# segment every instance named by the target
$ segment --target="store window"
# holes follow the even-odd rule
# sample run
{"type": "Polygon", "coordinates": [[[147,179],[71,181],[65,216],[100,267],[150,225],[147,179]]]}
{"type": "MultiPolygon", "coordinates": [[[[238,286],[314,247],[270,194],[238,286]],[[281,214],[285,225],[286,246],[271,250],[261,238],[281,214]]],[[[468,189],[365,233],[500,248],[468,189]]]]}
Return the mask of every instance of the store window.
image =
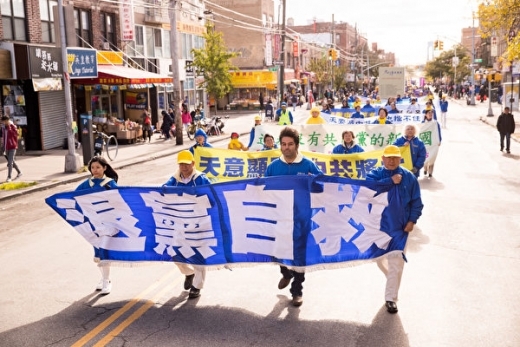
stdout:
{"type": "Polygon", "coordinates": [[[144,31],[143,26],[135,26],[135,48],[136,52],[134,52],[130,55],[144,55],[144,31]]]}
{"type": "Polygon", "coordinates": [[[3,35],[3,40],[27,41],[27,26],[24,8],[25,8],[25,4],[24,0],[2,0],[0,3],[0,11],[2,15],[3,35]]]}
{"type": "Polygon", "coordinates": [[[153,39],[154,45],[154,56],[159,58],[163,56],[163,51],[162,53],[163,46],[162,33],[161,29],[154,29],[154,41],[153,39]]]}
{"type": "Polygon", "coordinates": [[[115,29],[115,18],[114,14],[106,13],[103,12],[100,14],[101,18],[101,33],[104,42],[109,42],[111,49],[117,48],[117,45],[115,29]]]}
{"type": "Polygon", "coordinates": [[[90,47],[92,44],[92,29],[90,17],[90,12],[86,10],[82,9],[74,8],[74,18],[75,28],[77,39],[77,47],[90,47]]]}
{"type": "Polygon", "coordinates": [[[39,0],[40,8],[41,27],[42,37],[42,41],[51,43],[55,42],[54,26],[53,7],[57,5],[57,1],[51,0],[39,0]]]}

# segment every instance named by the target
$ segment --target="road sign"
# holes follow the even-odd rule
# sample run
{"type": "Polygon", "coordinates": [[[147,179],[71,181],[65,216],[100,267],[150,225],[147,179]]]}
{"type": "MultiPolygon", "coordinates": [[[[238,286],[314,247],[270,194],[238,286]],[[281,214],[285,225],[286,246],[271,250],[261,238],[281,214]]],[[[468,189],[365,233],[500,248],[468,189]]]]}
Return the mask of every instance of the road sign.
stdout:
{"type": "Polygon", "coordinates": [[[272,72],[274,72],[278,71],[278,67],[276,66],[274,67],[269,67],[269,69],[268,70],[272,72]]]}
{"type": "Polygon", "coordinates": [[[474,59],[474,63],[481,63],[482,61],[482,59],[480,58],[476,58],[478,59],[474,59]]]}
{"type": "Polygon", "coordinates": [[[459,57],[456,57],[456,56],[452,58],[452,66],[456,67],[457,65],[458,67],[459,61],[459,57]]]}
{"type": "Polygon", "coordinates": [[[278,66],[283,66],[284,64],[284,62],[279,60],[273,60],[273,65],[278,66]]]}

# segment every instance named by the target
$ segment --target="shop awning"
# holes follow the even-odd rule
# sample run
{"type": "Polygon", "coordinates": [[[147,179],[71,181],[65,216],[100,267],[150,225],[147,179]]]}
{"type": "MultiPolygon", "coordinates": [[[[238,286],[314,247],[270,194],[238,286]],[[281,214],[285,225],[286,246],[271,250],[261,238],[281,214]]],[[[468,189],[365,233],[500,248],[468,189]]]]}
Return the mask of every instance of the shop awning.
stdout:
{"type": "Polygon", "coordinates": [[[77,79],[72,82],[75,84],[101,84],[110,85],[133,84],[142,85],[156,83],[173,83],[173,77],[158,74],[133,68],[121,66],[103,65],[98,65],[98,78],[93,78],[77,79]]]}

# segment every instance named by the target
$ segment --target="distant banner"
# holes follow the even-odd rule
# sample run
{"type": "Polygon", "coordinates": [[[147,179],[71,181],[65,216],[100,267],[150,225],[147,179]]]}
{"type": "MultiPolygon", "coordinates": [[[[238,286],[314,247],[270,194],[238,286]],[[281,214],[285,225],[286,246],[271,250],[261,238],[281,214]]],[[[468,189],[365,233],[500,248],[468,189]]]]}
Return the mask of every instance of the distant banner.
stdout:
{"type": "MultiPolygon", "coordinates": [[[[314,125],[296,125],[290,126],[300,131],[300,143],[299,147],[300,151],[305,151],[323,153],[331,153],[334,147],[342,142],[341,134],[345,130],[351,130],[355,135],[355,142],[361,146],[366,151],[370,151],[382,149],[386,146],[394,143],[396,139],[402,136],[402,132],[404,124],[381,125],[377,124],[350,125],[344,124],[326,124],[314,125]]],[[[437,155],[440,140],[437,122],[434,121],[425,123],[414,123],[418,130],[417,136],[424,142],[427,151],[429,155],[437,155]]],[[[279,134],[283,127],[273,124],[263,124],[255,127],[255,137],[252,145],[249,151],[255,151],[263,149],[263,138],[266,133],[273,135],[277,143],[279,134]]]]}
{"type": "MultiPolygon", "coordinates": [[[[267,166],[274,160],[281,156],[281,150],[276,150],[253,152],[204,147],[197,147],[195,150],[195,156],[196,168],[204,173],[212,180],[220,182],[241,179],[264,177],[267,166]]],[[[365,179],[368,172],[374,168],[382,165],[381,157],[382,159],[383,149],[373,151],[353,154],[325,154],[313,152],[302,152],[303,155],[315,162],[326,175],[343,177],[357,179],[365,179]]],[[[409,147],[401,147],[402,157],[402,165],[406,168],[411,170],[413,166],[409,147]]]]}
{"type": "MultiPolygon", "coordinates": [[[[330,124],[346,125],[355,124],[373,124],[378,118],[378,116],[373,116],[362,118],[346,118],[345,114],[333,113],[329,115],[322,113],[322,117],[330,124]]],[[[392,124],[415,123],[420,123],[424,118],[424,114],[420,113],[397,113],[395,114],[388,114],[387,118],[392,124]]]]}
{"type": "MultiPolygon", "coordinates": [[[[380,107],[361,110],[359,111],[365,118],[351,118],[352,114],[356,112],[356,109],[344,108],[336,108],[332,109],[330,114],[325,113],[321,113],[322,117],[326,119],[329,117],[344,118],[346,123],[351,120],[362,121],[365,119],[372,118],[373,121],[378,115],[378,111],[380,107]]],[[[412,121],[417,122],[421,122],[425,116],[422,111],[425,109],[425,105],[420,105],[418,110],[416,110],[413,112],[408,112],[408,105],[399,105],[395,107],[399,110],[399,113],[389,113],[387,118],[391,121],[400,122],[412,121]],[[413,120],[409,120],[413,117],[417,117],[413,120]]]]}
{"type": "Polygon", "coordinates": [[[279,176],[267,178],[237,181],[194,187],[122,187],[117,189],[58,193],[46,199],[46,203],[50,206],[97,250],[101,261],[112,262],[168,261],[211,266],[218,266],[251,263],[277,263],[298,269],[337,267],[339,263],[370,260],[390,253],[399,254],[405,247],[408,235],[403,230],[406,220],[396,185],[384,185],[374,182],[323,176],[295,176],[290,178],[279,176]]]}

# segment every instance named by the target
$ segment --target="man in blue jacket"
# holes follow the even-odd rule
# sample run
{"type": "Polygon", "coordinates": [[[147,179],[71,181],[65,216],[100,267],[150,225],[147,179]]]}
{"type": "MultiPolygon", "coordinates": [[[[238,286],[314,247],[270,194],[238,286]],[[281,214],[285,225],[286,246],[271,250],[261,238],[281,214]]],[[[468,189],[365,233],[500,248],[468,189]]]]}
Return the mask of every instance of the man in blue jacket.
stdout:
{"type": "MultiPolygon", "coordinates": [[[[282,156],[274,161],[267,167],[265,175],[267,177],[271,176],[290,175],[315,175],[322,174],[322,172],[315,163],[298,152],[300,138],[297,129],[286,127],[280,132],[279,139],[282,156]]],[[[278,288],[282,289],[286,287],[291,283],[291,279],[293,279],[290,291],[293,298],[291,303],[295,306],[301,306],[303,302],[302,293],[303,288],[302,284],[305,280],[305,273],[293,271],[284,266],[280,266],[283,278],[279,281],[278,288]]]]}
{"type": "Polygon", "coordinates": [[[404,130],[405,134],[394,142],[393,145],[401,147],[404,146],[410,146],[413,167],[412,170],[416,177],[420,177],[420,171],[423,166],[426,159],[426,149],[424,144],[419,138],[415,136],[417,131],[416,127],[412,124],[406,125],[404,130]]]}
{"type": "MultiPolygon", "coordinates": [[[[211,182],[205,175],[205,174],[195,169],[195,162],[193,154],[189,150],[184,150],[178,153],[177,161],[179,168],[167,182],[162,186],[167,186],[190,187],[211,184],[211,182]]],[[[183,263],[176,263],[181,273],[185,275],[184,288],[186,290],[190,290],[187,298],[192,299],[199,297],[205,280],[206,270],[203,266],[192,265],[183,263]]]]}
{"type": "MultiPolygon", "coordinates": [[[[421,198],[420,189],[417,179],[411,172],[404,168],[400,167],[401,155],[400,150],[397,146],[389,145],[384,150],[382,158],[383,166],[374,169],[367,174],[366,178],[367,180],[390,184],[394,184],[398,186],[399,194],[404,211],[403,227],[402,231],[407,233],[412,231],[422,213],[423,205],[421,198]]],[[[387,279],[385,293],[385,305],[389,313],[397,313],[398,309],[396,303],[398,299],[398,294],[405,260],[404,251],[402,255],[394,256],[382,257],[377,260],[378,266],[385,275],[387,279]]]]}

